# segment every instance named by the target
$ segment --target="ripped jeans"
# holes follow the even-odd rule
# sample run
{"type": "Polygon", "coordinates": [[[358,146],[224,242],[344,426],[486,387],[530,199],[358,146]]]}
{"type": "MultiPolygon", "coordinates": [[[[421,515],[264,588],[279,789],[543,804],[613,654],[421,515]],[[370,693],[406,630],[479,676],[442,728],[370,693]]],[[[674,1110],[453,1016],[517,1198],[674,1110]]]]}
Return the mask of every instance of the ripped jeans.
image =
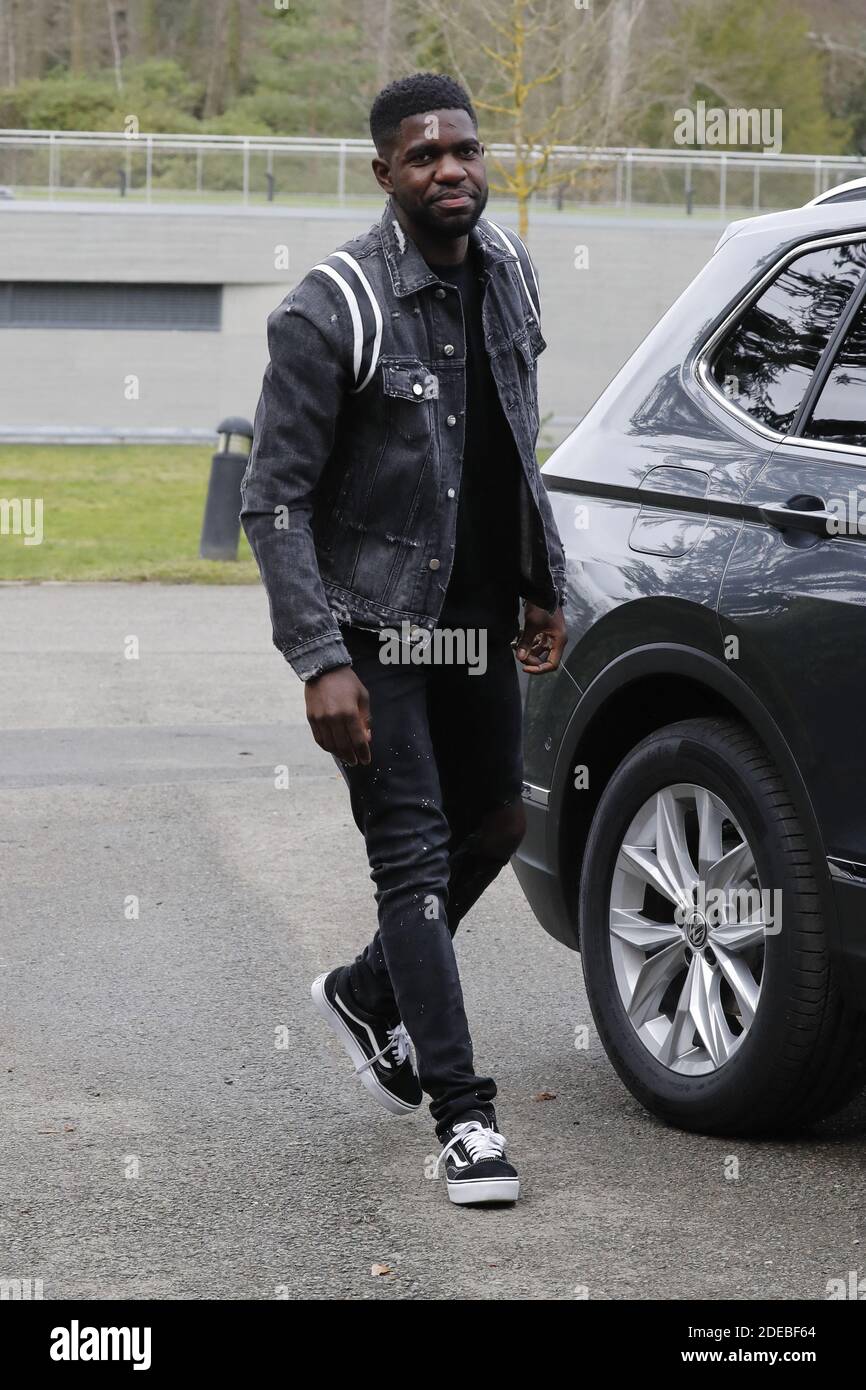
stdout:
{"type": "Polygon", "coordinates": [[[337,983],[351,1007],[392,1024],[401,1018],[415,1046],[421,1086],[428,1095],[438,1134],[469,1108],[491,1112],[497,1086],[491,1077],[477,1075],[452,938],[459,923],[518,848],[525,826],[522,802],[522,714],[516,662],[506,628],[487,630],[486,671],[471,675],[466,664],[382,664],[379,633],[348,626],[342,630],[356,673],[369,692],[372,736],[370,765],[347,766],[335,758],[349,788],[353,816],[365,839],[378,912],[379,930],[337,983]]]}

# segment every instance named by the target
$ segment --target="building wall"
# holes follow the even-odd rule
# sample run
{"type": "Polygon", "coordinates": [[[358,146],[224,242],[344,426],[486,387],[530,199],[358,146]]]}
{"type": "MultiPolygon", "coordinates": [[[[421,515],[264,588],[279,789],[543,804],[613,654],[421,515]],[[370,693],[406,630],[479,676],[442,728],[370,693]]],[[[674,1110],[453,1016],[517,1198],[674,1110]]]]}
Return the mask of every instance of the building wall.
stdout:
{"type": "MultiPolygon", "coordinates": [[[[0,280],[220,283],[224,286],[221,331],[0,328],[0,437],[45,430],[146,432],[157,430],[212,432],[223,415],[253,416],[267,357],[265,326],[268,313],[314,263],[379,216],[378,210],[315,212],[299,209],[9,203],[0,206],[0,280]],[[275,267],[281,247],[288,248],[289,270],[275,267]],[[126,377],[138,378],[139,399],[130,399],[126,377]]],[[[542,213],[532,223],[530,246],[539,270],[543,304],[542,328],[549,347],[540,361],[541,415],[552,417],[545,434],[550,443],[564,435],[710,255],[721,229],[717,223],[587,218],[580,220],[542,213]]]]}

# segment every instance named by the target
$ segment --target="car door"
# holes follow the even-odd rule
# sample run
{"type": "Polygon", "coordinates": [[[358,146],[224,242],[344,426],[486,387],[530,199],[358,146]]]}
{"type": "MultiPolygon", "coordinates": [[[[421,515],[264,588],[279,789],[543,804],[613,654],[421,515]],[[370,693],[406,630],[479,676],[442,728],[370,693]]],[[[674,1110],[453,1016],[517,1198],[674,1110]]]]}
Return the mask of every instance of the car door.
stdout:
{"type": "MultiPolygon", "coordinates": [[[[720,597],[719,616],[731,666],[754,688],[791,747],[812,799],[828,855],[866,863],[866,748],[860,735],[866,683],[866,235],[810,249],[808,266],[800,259],[800,310],[812,294],[806,313],[788,308],[777,323],[754,303],[724,348],[717,366],[737,376],[737,405],[782,435],[769,461],[745,493],[746,518],[730,559],[720,597]]],[[[783,273],[797,270],[796,260],[783,273]]]]}

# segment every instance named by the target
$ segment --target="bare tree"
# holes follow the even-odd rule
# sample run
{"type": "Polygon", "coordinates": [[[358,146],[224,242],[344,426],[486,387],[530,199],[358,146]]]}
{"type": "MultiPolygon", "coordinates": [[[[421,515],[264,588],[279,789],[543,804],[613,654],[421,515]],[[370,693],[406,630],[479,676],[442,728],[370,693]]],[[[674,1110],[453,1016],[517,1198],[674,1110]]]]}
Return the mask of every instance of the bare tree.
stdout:
{"type": "Polygon", "coordinates": [[[594,143],[600,124],[603,21],[592,9],[579,9],[556,0],[497,0],[428,0],[440,19],[452,66],[472,94],[476,109],[487,114],[496,139],[515,145],[513,162],[491,153],[490,162],[495,174],[490,187],[517,200],[519,235],[527,236],[530,201],[535,193],[562,187],[573,181],[573,170],[557,157],[555,146],[575,142],[594,143]],[[571,65],[566,80],[565,61],[571,65]]]}
{"type": "Polygon", "coordinates": [[[0,0],[0,24],[6,56],[7,70],[7,86],[14,89],[17,84],[16,13],[17,6],[16,0],[0,0]]]}
{"type": "Polygon", "coordinates": [[[382,21],[381,36],[378,49],[377,81],[380,88],[386,84],[390,75],[391,54],[393,27],[393,0],[384,0],[381,7],[382,21]]]}
{"type": "Polygon", "coordinates": [[[225,53],[229,11],[229,0],[218,0],[215,10],[214,26],[210,38],[210,62],[207,76],[204,103],[204,117],[212,116],[220,110],[222,105],[222,88],[225,69],[225,53]]]}
{"type": "Polygon", "coordinates": [[[608,39],[607,43],[605,124],[607,131],[615,130],[621,122],[624,101],[632,65],[631,49],[634,27],[644,11],[646,0],[611,0],[607,13],[608,39]]]}
{"type": "MultiPolygon", "coordinates": [[[[113,56],[116,88],[120,93],[123,89],[122,56],[118,32],[118,7],[114,0],[106,0],[110,38],[113,56]]],[[[121,11],[125,16],[125,11],[121,7],[121,11]]]]}
{"type": "Polygon", "coordinates": [[[86,61],[85,57],[87,21],[87,0],[71,0],[70,11],[70,71],[77,76],[85,71],[86,61]]]}

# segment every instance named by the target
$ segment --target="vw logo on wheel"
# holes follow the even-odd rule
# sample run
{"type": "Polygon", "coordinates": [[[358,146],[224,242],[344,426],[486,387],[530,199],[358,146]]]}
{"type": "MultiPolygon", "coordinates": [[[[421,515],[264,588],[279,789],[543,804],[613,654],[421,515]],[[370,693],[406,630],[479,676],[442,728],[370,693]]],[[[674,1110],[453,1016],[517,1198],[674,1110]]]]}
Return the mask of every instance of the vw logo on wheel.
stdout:
{"type": "Polygon", "coordinates": [[[706,919],[702,913],[696,910],[689,913],[685,920],[686,937],[689,944],[695,949],[699,950],[703,948],[708,938],[708,925],[706,919]]]}

